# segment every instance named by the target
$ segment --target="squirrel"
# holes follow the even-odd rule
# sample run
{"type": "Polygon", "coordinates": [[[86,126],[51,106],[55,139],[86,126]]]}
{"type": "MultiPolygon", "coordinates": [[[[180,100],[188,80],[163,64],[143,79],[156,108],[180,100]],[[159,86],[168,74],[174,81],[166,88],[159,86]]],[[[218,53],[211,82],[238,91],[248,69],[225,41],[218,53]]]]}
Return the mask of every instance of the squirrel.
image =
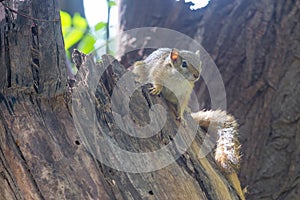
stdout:
{"type": "Polygon", "coordinates": [[[158,95],[161,93],[164,97],[166,99],[173,104],[176,105],[176,115],[178,120],[183,119],[183,114],[187,107],[195,82],[199,79],[201,70],[201,66],[200,55],[199,50],[195,53],[188,51],[179,51],[176,49],[160,48],[151,54],[143,61],[139,61],[134,64],[133,69],[133,73],[137,75],[137,81],[142,83],[149,82],[153,85],[150,89],[150,94],[154,95],[158,95]]]}
{"type": "MultiPolygon", "coordinates": [[[[136,75],[136,81],[143,83],[150,83],[153,85],[149,89],[150,94],[155,95],[161,94],[167,101],[175,105],[176,111],[176,116],[178,120],[183,120],[183,114],[185,110],[187,110],[189,100],[194,87],[194,83],[200,78],[201,68],[200,52],[190,52],[192,51],[164,48],[159,48],[148,56],[145,60],[135,62],[132,68],[132,72],[136,75]]],[[[210,124],[218,134],[217,143],[215,153],[215,158],[216,162],[233,186],[240,198],[240,199],[245,200],[244,192],[241,188],[240,182],[237,176],[237,170],[239,169],[240,159],[240,145],[238,139],[238,125],[234,117],[228,114],[224,111],[218,110],[214,111],[211,110],[207,111],[200,111],[195,113],[191,113],[192,118],[202,127],[208,127],[210,124]]]]}

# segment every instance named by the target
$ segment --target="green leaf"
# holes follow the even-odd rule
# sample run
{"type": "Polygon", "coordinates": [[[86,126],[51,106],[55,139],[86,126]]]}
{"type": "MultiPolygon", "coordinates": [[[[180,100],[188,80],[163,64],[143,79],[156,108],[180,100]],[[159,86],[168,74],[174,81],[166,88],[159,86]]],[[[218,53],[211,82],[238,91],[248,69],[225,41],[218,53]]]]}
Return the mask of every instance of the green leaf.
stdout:
{"type": "Polygon", "coordinates": [[[81,28],[85,30],[86,30],[88,24],[87,23],[86,19],[81,16],[80,15],[79,13],[75,13],[73,17],[73,26],[77,28],[81,28]]]}
{"type": "Polygon", "coordinates": [[[116,2],[114,1],[109,1],[108,4],[109,7],[116,6],[116,2]]]}
{"type": "Polygon", "coordinates": [[[78,49],[84,53],[87,54],[94,50],[94,44],[96,43],[96,39],[90,34],[86,34],[80,42],[78,46],[78,49]]]}
{"type": "Polygon", "coordinates": [[[64,36],[65,47],[66,51],[68,49],[82,39],[83,35],[84,35],[84,31],[83,31],[80,29],[76,28],[72,28],[66,36],[64,36]]]}
{"type": "Polygon", "coordinates": [[[72,20],[70,14],[69,14],[66,12],[61,10],[60,13],[61,23],[63,36],[65,36],[68,32],[72,24],[72,20]]]}
{"type": "Polygon", "coordinates": [[[97,31],[107,26],[107,23],[103,22],[100,22],[96,24],[94,28],[95,30],[96,31],[97,31]]]}
{"type": "Polygon", "coordinates": [[[68,13],[64,13],[62,14],[68,17],[69,17],[68,21],[64,24],[68,25],[68,27],[63,27],[63,34],[65,46],[66,51],[68,49],[78,42],[83,38],[88,26],[87,22],[85,18],[81,17],[79,13],[75,13],[72,20],[71,18],[70,20],[70,15],[68,13]]]}

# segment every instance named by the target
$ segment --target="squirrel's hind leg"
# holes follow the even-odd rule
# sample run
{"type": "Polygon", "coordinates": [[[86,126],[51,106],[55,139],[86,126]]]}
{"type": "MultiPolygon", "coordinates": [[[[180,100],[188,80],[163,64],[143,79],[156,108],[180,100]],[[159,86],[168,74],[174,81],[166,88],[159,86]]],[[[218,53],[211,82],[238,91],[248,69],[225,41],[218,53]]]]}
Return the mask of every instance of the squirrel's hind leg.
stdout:
{"type": "Polygon", "coordinates": [[[188,100],[185,99],[183,100],[180,102],[180,99],[177,103],[176,106],[176,114],[177,120],[183,120],[184,123],[185,121],[183,115],[185,110],[187,110],[188,106],[188,100]]]}

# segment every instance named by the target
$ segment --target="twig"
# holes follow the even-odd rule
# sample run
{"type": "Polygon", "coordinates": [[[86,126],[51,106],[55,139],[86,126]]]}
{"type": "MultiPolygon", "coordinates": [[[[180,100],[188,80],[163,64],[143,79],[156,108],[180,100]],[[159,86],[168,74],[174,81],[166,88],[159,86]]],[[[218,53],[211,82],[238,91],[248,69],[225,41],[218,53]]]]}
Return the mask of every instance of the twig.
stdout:
{"type": "Polygon", "coordinates": [[[58,22],[59,20],[60,19],[50,20],[38,19],[30,16],[23,13],[21,13],[13,9],[8,6],[3,2],[5,0],[0,0],[1,4],[6,8],[12,12],[24,17],[32,20],[44,22],[58,22]]]}

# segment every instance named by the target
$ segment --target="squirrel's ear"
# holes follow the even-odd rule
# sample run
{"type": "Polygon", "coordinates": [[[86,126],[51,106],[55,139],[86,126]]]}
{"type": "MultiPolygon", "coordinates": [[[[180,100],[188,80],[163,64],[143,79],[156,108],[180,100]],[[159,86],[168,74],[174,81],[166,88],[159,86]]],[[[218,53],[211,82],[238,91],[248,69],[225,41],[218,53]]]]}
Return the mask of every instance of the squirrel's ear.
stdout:
{"type": "Polygon", "coordinates": [[[200,56],[200,50],[198,50],[194,53],[199,56],[200,56]]]}
{"type": "Polygon", "coordinates": [[[176,61],[178,59],[179,55],[179,51],[177,49],[173,48],[171,52],[170,57],[172,61],[176,61]]]}

